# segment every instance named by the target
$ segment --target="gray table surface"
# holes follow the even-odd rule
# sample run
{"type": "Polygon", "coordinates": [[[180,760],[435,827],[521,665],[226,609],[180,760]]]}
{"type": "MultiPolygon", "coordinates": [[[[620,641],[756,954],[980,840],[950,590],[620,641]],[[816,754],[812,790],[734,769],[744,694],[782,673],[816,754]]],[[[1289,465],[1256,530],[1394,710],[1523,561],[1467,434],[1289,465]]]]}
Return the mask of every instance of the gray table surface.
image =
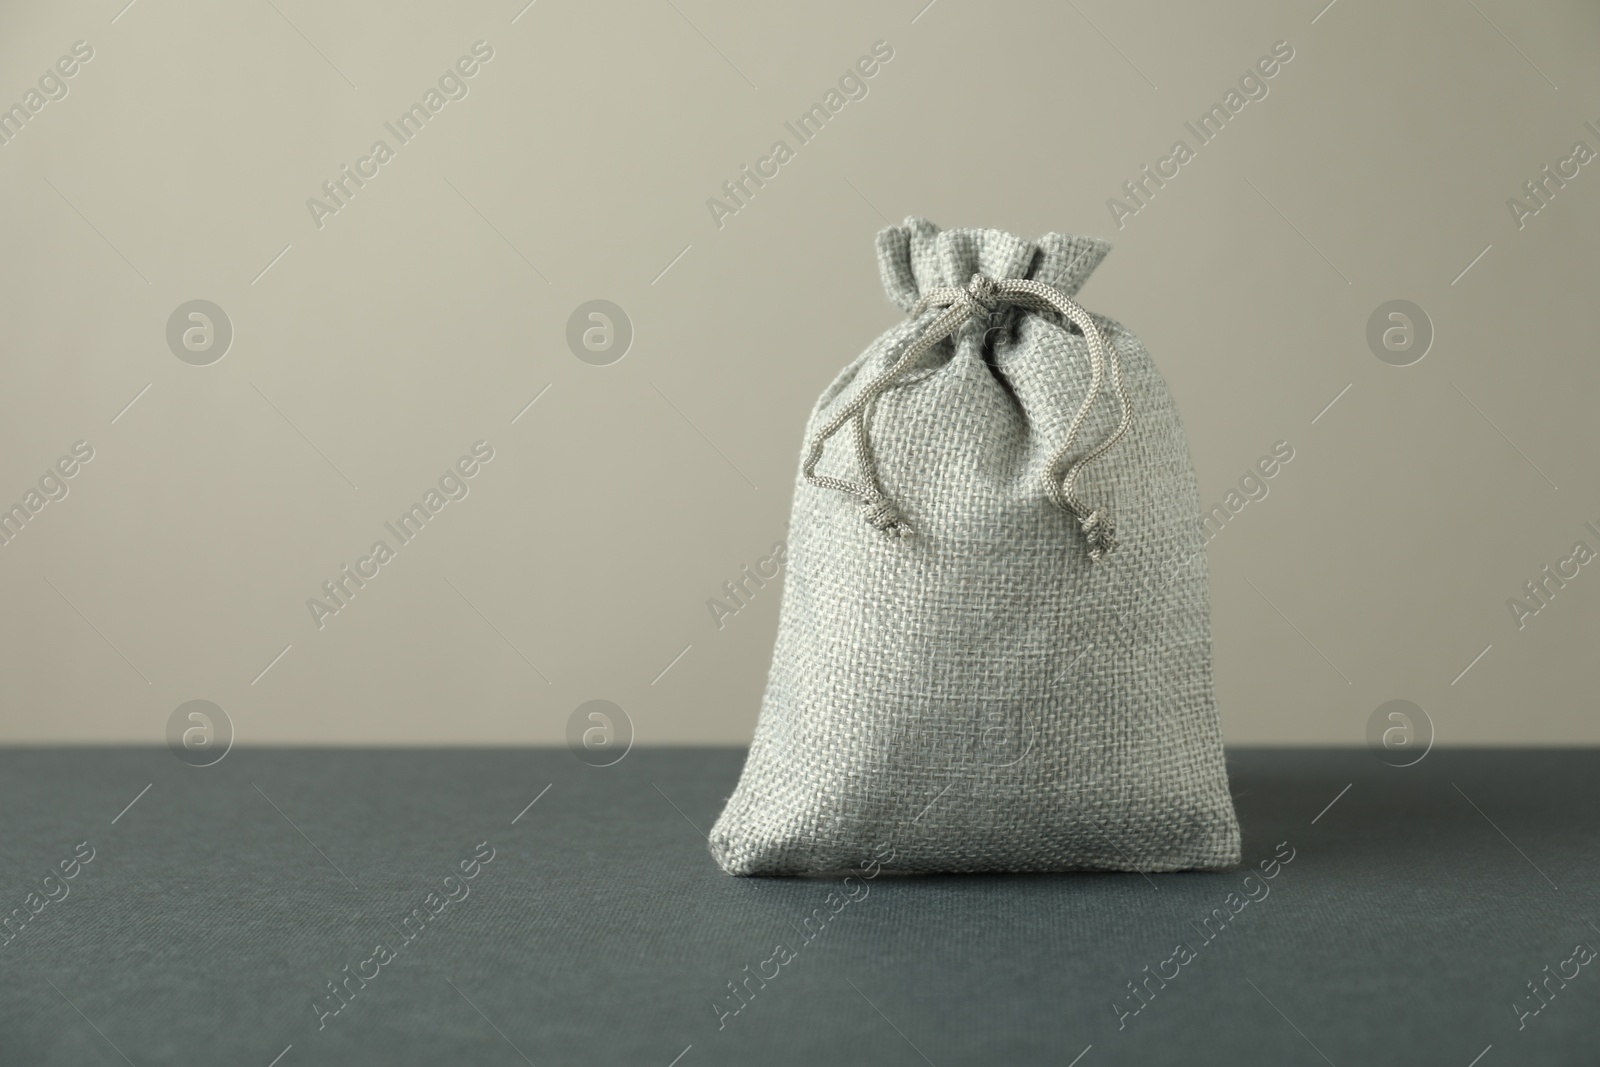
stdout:
{"type": "Polygon", "coordinates": [[[1599,948],[1600,752],[1435,750],[1417,767],[1392,769],[1364,750],[1230,751],[1247,867],[1290,849],[1293,856],[1209,941],[1195,923],[1245,896],[1247,870],[1212,874],[876,877],[842,905],[838,879],[736,880],[717,871],[702,840],[741,768],[741,750],[637,750],[609,769],[584,766],[565,750],[236,750],[213,768],[188,767],[164,749],[0,749],[0,913],[31,917],[0,951],[0,1065],[226,1064],[253,1067],[347,1064],[938,1064],[1436,1064],[1461,1066],[1600,1063],[1600,966],[1569,963],[1579,942],[1599,948]],[[408,943],[395,930],[414,907],[431,914],[462,860],[494,852],[408,943]],[[374,976],[333,1016],[312,1008],[346,966],[374,976]],[[1176,975],[1141,1002],[1127,990],[1148,968],[1176,975]],[[763,970],[773,977],[736,1002],[727,984],[763,970]],[[401,947],[387,964],[368,962],[378,944],[401,947]],[[1166,964],[1182,941],[1193,958],[1166,964]]]}

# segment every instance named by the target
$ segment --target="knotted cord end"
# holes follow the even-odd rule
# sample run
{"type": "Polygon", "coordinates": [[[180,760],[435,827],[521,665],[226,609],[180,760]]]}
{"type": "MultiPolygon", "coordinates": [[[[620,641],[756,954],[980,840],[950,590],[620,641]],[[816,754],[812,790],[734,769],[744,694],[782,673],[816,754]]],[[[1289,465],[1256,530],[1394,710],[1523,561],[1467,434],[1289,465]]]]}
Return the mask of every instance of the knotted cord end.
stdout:
{"type": "Polygon", "coordinates": [[[1115,527],[1113,519],[1104,508],[1098,508],[1080,520],[1080,527],[1088,542],[1090,549],[1089,554],[1091,559],[1098,561],[1103,554],[1108,554],[1116,548],[1115,527]]]}
{"type": "Polygon", "coordinates": [[[881,497],[863,508],[863,516],[867,524],[891,536],[903,538],[913,535],[913,529],[903,517],[892,501],[887,498],[881,497]]]}

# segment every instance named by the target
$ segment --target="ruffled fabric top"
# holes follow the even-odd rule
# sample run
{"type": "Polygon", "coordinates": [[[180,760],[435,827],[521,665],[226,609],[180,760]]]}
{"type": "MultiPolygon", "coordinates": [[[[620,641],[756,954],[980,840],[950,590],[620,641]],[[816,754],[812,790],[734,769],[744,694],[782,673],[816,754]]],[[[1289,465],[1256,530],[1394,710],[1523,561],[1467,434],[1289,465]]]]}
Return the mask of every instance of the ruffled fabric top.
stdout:
{"type": "Polygon", "coordinates": [[[902,310],[909,313],[925,291],[944,286],[965,287],[974,273],[982,273],[994,279],[1032,279],[1056,288],[1070,296],[1075,294],[1111,249],[1110,243],[1096,237],[1051,233],[1030,242],[1001,230],[972,228],[944,230],[925,218],[910,216],[901,224],[884,229],[876,236],[881,277],[888,297],[902,310]]]}

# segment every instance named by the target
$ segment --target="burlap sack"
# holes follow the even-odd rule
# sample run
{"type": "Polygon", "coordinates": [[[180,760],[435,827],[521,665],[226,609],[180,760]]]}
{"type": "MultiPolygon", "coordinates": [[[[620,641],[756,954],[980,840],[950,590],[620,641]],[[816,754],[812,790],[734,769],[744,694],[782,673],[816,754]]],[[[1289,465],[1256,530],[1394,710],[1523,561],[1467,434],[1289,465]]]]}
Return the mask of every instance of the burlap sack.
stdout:
{"type": "Polygon", "coordinates": [[[908,871],[1172,870],[1236,865],[1240,847],[1213,693],[1207,583],[1196,481],[1176,408],[1145,347],[1118,322],[1085,312],[1071,298],[1110,249],[1100,239],[1050,234],[1033,243],[996,230],[940,230],[912,217],[877,236],[881,275],[889,297],[910,316],[878,339],[825,390],[810,417],[794,498],[778,636],[757,729],[740,781],[709,837],[722,869],[736,875],[834,873],[888,854],[884,869],[908,871]]]}

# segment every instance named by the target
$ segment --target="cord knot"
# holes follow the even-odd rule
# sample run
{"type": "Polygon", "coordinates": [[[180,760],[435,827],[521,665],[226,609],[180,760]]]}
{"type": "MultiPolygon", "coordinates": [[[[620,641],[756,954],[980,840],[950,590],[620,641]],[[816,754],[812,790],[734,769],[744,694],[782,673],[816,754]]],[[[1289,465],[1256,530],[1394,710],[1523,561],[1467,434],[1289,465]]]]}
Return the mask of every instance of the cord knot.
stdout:
{"type": "Polygon", "coordinates": [[[880,531],[896,537],[909,537],[913,532],[912,527],[907,523],[894,503],[886,497],[880,497],[875,501],[867,504],[863,509],[863,516],[867,524],[880,531]]]}
{"type": "Polygon", "coordinates": [[[1080,526],[1090,547],[1090,558],[1097,561],[1103,554],[1108,554],[1116,548],[1115,525],[1111,515],[1103,508],[1097,508],[1081,519],[1080,526]]]}
{"type": "Polygon", "coordinates": [[[974,273],[967,286],[966,293],[975,304],[985,312],[991,314],[996,311],[1000,303],[998,288],[994,279],[980,273],[974,273]]]}

